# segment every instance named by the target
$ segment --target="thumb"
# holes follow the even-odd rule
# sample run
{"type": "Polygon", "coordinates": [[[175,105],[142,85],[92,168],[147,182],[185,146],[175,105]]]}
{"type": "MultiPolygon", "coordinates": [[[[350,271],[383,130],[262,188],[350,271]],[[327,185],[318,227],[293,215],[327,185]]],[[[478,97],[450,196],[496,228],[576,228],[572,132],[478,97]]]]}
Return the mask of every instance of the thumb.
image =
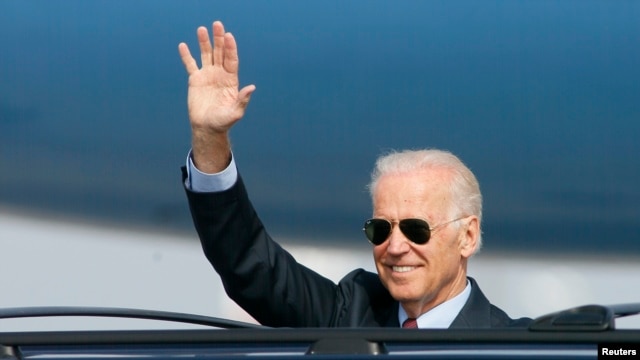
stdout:
{"type": "Polygon", "coordinates": [[[252,93],[255,91],[256,87],[255,85],[249,85],[244,87],[239,91],[238,96],[238,102],[241,108],[246,108],[250,100],[252,93]]]}

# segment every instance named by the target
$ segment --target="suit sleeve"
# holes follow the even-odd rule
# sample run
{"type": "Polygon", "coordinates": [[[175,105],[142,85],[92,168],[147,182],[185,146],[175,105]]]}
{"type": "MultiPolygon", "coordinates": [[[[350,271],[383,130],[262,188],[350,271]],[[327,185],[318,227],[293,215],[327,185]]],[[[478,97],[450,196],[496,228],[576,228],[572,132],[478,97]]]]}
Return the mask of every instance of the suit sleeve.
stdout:
{"type": "MultiPolygon", "coordinates": [[[[185,188],[192,217],[206,257],[220,276],[227,294],[246,311],[262,324],[275,327],[325,327],[330,325],[336,316],[339,292],[336,284],[300,264],[286,251],[269,236],[254,209],[249,199],[241,177],[238,177],[236,184],[228,190],[212,193],[196,193],[185,188]]],[[[183,181],[186,177],[186,169],[182,167],[183,181]]]]}

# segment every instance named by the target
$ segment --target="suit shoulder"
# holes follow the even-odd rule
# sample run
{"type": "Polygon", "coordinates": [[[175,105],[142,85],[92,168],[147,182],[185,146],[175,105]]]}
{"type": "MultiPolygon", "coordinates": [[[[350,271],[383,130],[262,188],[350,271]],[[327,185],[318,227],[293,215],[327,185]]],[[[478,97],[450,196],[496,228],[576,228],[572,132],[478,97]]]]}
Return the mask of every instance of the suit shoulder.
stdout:
{"type": "Polygon", "coordinates": [[[382,283],[378,275],[378,274],[362,269],[356,269],[347,274],[340,282],[339,285],[342,291],[350,293],[350,297],[366,297],[372,306],[386,306],[395,301],[382,283]]]}
{"type": "Polygon", "coordinates": [[[347,274],[338,284],[337,297],[337,311],[333,319],[331,326],[343,327],[375,327],[388,326],[394,320],[397,324],[397,316],[392,315],[397,313],[397,304],[380,280],[377,274],[361,269],[356,269],[347,274]]]}
{"type": "Polygon", "coordinates": [[[531,318],[521,317],[523,318],[513,319],[504,311],[496,306],[492,304],[491,307],[491,319],[492,327],[513,327],[524,328],[528,327],[532,320],[531,318]]]}

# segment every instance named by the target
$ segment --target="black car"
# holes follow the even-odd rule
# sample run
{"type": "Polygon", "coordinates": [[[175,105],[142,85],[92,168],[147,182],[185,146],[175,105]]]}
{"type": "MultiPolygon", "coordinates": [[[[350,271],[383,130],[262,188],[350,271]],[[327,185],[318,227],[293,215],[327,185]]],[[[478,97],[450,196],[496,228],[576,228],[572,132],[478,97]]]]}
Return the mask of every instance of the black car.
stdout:
{"type": "Polygon", "coordinates": [[[0,310],[0,330],[4,319],[17,318],[70,317],[74,316],[93,317],[113,317],[158,320],[208,326],[212,329],[69,331],[36,331],[0,332],[0,360],[34,359],[167,359],[180,358],[221,359],[255,357],[266,359],[294,359],[303,358],[338,359],[394,358],[407,359],[596,359],[612,357],[635,358],[640,350],[640,330],[616,330],[615,318],[640,313],[640,304],[625,304],[611,306],[587,305],[539,317],[526,329],[412,330],[389,328],[269,328],[253,324],[189,314],[131,309],[65,307],[10,308],[0,310]]]}

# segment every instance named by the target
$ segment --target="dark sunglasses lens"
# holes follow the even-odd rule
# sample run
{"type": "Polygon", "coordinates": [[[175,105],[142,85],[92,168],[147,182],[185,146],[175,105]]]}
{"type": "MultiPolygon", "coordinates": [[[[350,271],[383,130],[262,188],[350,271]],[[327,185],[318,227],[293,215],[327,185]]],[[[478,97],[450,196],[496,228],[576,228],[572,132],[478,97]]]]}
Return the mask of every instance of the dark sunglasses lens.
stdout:
{"type": "Polygon", "coordinates": [[[417,244],[423,244],[427,243],[430,238],[430,228],[427,222],[423,220],[419,219],[405,219],[400,221],[399,225],[400,229],[405,236],[411,241],[417,244]]]}
{"type": "Polygon", "coordinates": [[[370,219],[365,222],[364,229],[365,234],[369,241],[375,245],[379,245],[383,243],[388,237],[391,231],[391,224],[385,220],[379,219],[370,219]]]}

